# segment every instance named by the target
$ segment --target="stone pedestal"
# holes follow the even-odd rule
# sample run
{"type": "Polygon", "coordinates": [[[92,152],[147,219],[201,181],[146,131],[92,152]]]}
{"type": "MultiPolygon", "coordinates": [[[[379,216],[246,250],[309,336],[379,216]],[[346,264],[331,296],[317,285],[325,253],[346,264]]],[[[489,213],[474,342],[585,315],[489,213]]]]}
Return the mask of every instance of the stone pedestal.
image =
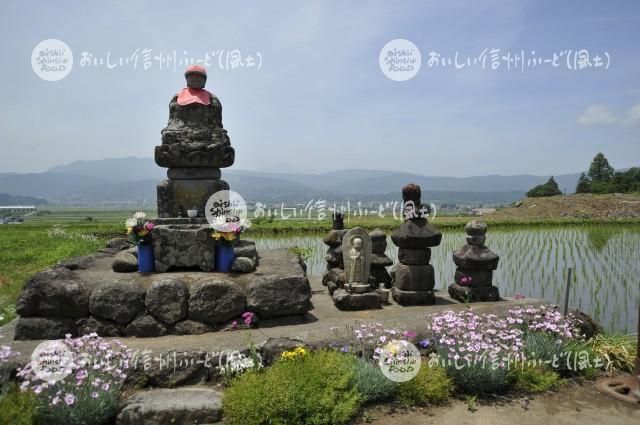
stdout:
{"type": "Polygon", "coordinates": [[[215,250],[216,242],[211,236],[211,230],[208,225],[196,224],[173,224],[171,225],[156,225],[153,231],[153,241],[156,272],[165,272],[173,268],[198,268],[203,271],[215,271],[215,250]]]}
{"type": "Polygon", "coordinates": [[[225,181],[209,179],[192,179],[170,180],[162,180],[157,186],[157,195],[158,217],[162,218],[183,217],[187,217],[187,210],[194,208],[198,210],[198,216],[204,218],[204,207],[210,196],[219,191],[224,190],[229,190],[229,186],[225,181]]]}
{"type": "Polygon", "coordinates": [[[455,282],[449,286],[448,291],[451,297],[462,302],[489,301],[496,301],[500,299],[498,287],[492,285],[493,272],[497,267],[500,257],[484,245],[486,238],[487,224],[475,220],[468,223],[465,227],[467,244],[453,252],[453,260],[457,267],[454,277],[455,282]]]}
{"type": "Polygon", "coordinates": [[[380,308],[380,295],[376,292],[370,292],[359,294],[350,293],[343,289],[337,289],[333,292],[332,296],[334,303],[339,310],[359,310],[380,308]]]}
{"type": "Polygon", "coordinates": [[[411,183],[403,188],[403,199],[406,211],[407,206],[417,206],[403,223],[392,233],[391,238],[393,242],[398,248],[399,265],[394,266],[392,296],[397,303],[403,305],[422,305],[435,303],[435,296],[433,291],[435,284],[435,276],[433,267],[429,263],[431,256],[430,248],[440,244],[443,235],[434,226],[427,222],[427,218],[417,211],[422,205],[420,198],[420,187],[411,183]]]}

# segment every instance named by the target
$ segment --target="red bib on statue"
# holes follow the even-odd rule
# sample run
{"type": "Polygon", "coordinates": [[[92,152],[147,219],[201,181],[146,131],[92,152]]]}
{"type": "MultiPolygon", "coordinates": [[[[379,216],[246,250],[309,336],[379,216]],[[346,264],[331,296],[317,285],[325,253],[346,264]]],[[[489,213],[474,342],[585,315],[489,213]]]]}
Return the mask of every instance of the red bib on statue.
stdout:
{"type": "Polygon", "coordinates": [[[180,105],[188,105],[194,103],[199,103],[203,105],[209,105],[211,93],[204,89],[184,88],[178,94],[177,103],[180,105]]]}

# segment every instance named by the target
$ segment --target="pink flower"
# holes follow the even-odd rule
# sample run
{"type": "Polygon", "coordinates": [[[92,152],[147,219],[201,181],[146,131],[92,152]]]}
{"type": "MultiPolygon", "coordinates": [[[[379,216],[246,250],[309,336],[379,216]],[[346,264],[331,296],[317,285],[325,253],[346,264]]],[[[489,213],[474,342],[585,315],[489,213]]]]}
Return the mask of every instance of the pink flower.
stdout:
{"type": "Polygon", "coordinates": [[[250,326],[253,320],[254,314],[255,313],[250,312],[246,312],[242,314],[242,316],[244,320],[245,325],[250,326]]]}
{"type": "Polygon", "coordinates": [[[154,229],[154,224],[151,222],[145,222],[144,227],[146,230],[151,231],[154,229]]]}
{"type": "Polygon", "coordinates": [[[524,295],[520,294],[516,294],[514,298],[517,300],[521,300],[525,298],[524,295]]]}
{"type": "Polygon", "coordinates": [[[73,394],[67,393],[64,398],[65,403],[70,406],[70,405],[74,404],[75,400],[75,396],[73,394]]]}
{"type": "Polygon", "coordinates": [[[234,320],[231,324],[231,328],[234,329],[236,329],[238,326],[238,322],[234,320]]]}

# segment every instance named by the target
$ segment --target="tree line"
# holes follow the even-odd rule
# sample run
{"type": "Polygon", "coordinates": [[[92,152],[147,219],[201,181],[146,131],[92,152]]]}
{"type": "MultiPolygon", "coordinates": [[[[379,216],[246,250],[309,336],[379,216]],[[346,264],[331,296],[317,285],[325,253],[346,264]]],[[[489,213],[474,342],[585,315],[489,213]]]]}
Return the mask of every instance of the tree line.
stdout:
{"type": "MultiPolygon", "coordinates": [[[[589,169],[587,173],[581,173],[576,186],[575,193],[594,193],[599,194],[640,192],[640,168],[634,167],[624,171],[615,171],[606,158],[603,153],[598,153],[591,162],[589,169]]],[[[526,197],[541,197],[561,195],[562,193],[557,183],[552,176],[546,183],[534,187],[526,193],[526,197]]]]}

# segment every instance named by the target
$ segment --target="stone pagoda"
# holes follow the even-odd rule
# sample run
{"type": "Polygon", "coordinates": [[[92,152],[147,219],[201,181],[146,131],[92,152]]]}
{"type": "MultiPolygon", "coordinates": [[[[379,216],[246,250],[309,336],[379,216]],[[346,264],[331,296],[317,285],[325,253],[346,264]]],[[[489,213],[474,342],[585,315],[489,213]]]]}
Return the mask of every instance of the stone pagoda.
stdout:
{"type": "Polygon", "coordinates": [[[453,260],[457,267],[454,276],[455,282],[449,286],[448,290],[451,297],[462,302],[485,301],[499,301],[500,297],[498,288],[492,284],[493,271],[497,269],[499,256],[485,246],[487,225],[474,219],[465,226],[467,244],[453,252],[453,260]]]}
{"type": "Polygon", "coordinates": [[[427,221],[428,209],[421,203],[421,191],[420,186],[413,184],[407,184],[402,188],[404,222],[391,235],[392,242],[398,247],[398,257],[399,263],[395,267],[393,273],[393,286],[391,290],[392,297],[400,305],[422,305],[435,303],[434,288],[435,284],[434,267],[429,264],[431,256],[431,247],[437,246],[441,243],[442,235],[436,228],[427,221]]]}

